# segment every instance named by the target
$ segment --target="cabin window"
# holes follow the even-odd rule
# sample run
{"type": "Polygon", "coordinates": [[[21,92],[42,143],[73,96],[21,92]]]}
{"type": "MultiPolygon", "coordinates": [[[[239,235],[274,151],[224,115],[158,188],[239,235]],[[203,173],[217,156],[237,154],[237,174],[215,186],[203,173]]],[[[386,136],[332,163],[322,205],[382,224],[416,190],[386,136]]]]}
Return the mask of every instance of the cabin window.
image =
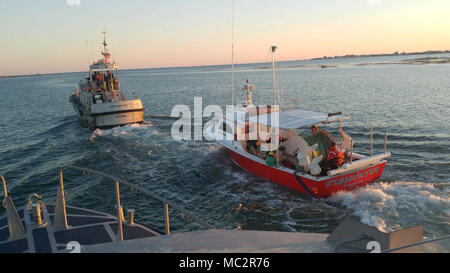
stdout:
{"type": "Polygon", "coordinates": [[[103,103],[102,96],[101,94],[95,94],[94,97],[94,104],[98,104],[103,103]]]}

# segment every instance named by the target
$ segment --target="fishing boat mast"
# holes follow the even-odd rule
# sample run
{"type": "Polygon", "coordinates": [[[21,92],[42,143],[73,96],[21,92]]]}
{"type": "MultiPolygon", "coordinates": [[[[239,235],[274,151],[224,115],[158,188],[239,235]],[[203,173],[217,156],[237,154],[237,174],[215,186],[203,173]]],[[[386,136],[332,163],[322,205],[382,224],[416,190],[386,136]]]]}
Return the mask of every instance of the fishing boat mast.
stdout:
{"type": "MultiPolygon", "coordinates": [[[[277,48],[277,46],[271,46],[272,58],[272,66],[273,86],[273,106],[274,108],[277,104],[277,97],[276,82],[275,63],[275,51],[277,48]]],[[[279,128],[275,128],[276,132],[277,133],[273,134],[273,130],[272,132],[272,140],[276,145],[276,149],[275,153],[276,157],[276,166],[279,167],[279,161],[278,163],[279,153],[279,136],[280,136],[279,132],[279,128]],[[274,135],[275,135],[275,139],[274,141],[273,136],[274,135]]],[[[275,109],[273,110],[277,111],[279,110],[275,109]]]]}
{"type": "Polygon", "coordinates": [[[273,84],[273,104],[276,105],[277,105],[276,100],[276,82],[275,65],[275,51],[277,48],[277,46],[271,46],[272,58],[272,66],[273,84]]]}

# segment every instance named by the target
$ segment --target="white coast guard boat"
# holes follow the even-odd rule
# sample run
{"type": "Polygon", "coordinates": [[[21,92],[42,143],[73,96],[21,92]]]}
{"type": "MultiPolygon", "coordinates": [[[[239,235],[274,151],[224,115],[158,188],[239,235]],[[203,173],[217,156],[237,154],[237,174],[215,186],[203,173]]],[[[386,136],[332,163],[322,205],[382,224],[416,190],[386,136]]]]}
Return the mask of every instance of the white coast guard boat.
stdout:
{"type": "Polygon", "coordinates": [[[118,66],[115,62],[111,61],[111,54],[107,51],[106,32],[104,32],[104,38],[103,44],[104,50],[102,54],[104,58],[99,60],[91,65],[89,69],[89,76],[80,82],[76,92],[71,95],[69,99],[78,117],[84,124],[92,129],[99,128],[110,128],[135,123],[143,123],[144,109],[140,100],[133,93],[133,99],[127,99],[121,89],[118,71],[118,66]]]}
{"type": "Polygon", "coordinates": [[[381,176],[390,153],[386,151],[387,131],[385,137],[385,152],[374,156],[372,149],[372,129],[371,133],[371,155],[358,154],[353,151],[353,140],[342,129],[342,121],[349,118],[340,113],[326,113],[314,111],[297,109],[284,110],[279,107],[280,103],[275,84],[275,52],[276,46],[272,46],[272,60],[274,99],[274,105],[253,106],[251,91],[256,87],[247,83],[242,90],[247,90],[247,101],[235,107],[234,113],[229,113],[213,125],[207,128],[206,135],[226,148],[232,160],[239,166],[249,172],[316,198],[327,197],[336,192],[353,190],[376,181],[381,176]],[[331,170],[327,165],[328,153],[331,143],[336,142],[331,134],[323,130],[308,136],[300,136],[296,130],[300,128],[329,123],[339,123],[340,147],[345,153],[345,163],[331,170]],[[265,162],[270,152],[277,159],[275,165],[271,165],[265,162]],[[270,139],[270,144],[265,143],[270,139]],[[285,141],[280,143],[280,139],[285,141]]]}
{"type": "MultiPolygon", "coordinates": [[[[30,194],[24,207],[16,210],[12,198],[7,191],[6,180],[0,175],[3,187],[5,215],[0,215],[0,253],[140,253],[144,252],[163,253],[173,252],[204,253],[235,253],[253,252],[278,253],[345,252],[359,253],[376,252],[444,252],[450,250],[443,243],[449,243],[450,235],[423,241],[423,227],[420,225],[388,233],[381,232],[354,219],[348,219],[339,224],[331,234],[227,229],[229,230],[217,229],[188,211],[159,195],[119,178],[89,169],[71,166],[60,169],[60,178],[55,204],[46,204],[38,194],[30,194]],[[63,170],[80,171],[90,175],[100,176],[108,183],[114,182],[115,190],[115,199],[117,211],[115,216],[98,211],[74,207],[66,205],[66,192],[63,181],[63,170]],[[165,229],[160,230],[152,224],[143,225],[134,221],[135,213],[141,213],[128,208],[126,217],[123,212],[120,193],[131,187],[132,192],[139,192],[147,197],[161,201],[164,209],[165,229]],[[197,223],[202,229],[196,231],[172,233],[169,223],[169,207],[174,211],[197,223]],[[436,246],[435,242],[439,242],[439,248],[434,247],[429,249],[423,248],[424,244],[436,246]]],[[[152,219],[156,224],[162,219],[152,219]]]]}

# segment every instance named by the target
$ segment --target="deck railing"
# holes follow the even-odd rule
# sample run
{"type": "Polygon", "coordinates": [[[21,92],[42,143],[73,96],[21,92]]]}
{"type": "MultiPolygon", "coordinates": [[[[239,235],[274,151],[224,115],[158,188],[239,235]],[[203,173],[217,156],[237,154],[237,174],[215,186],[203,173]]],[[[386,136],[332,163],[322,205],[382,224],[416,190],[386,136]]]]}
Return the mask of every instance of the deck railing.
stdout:
{"type": "Polygon", "coordinates": [[[63,166],[60,171],[60,180],[62,190],[63,188],[63,169],[69,169],[81,171],[90,174],[90,173],[98,175],[103,177],[109,179],[114,182],[115,188],[117,208],[117,215],[119,227],[117,237],[118,240],[123,240],[122,225],[123,217],[123,213],[122,208],[120,204],[120,198],[119,183],[130,187],[136,192],[140,192],[152,198],[162,202],[164,211],[165,221],[165,233],[170,235],[169,207],[173,208],[182,214],[182,215],[187,216],[200,225],[207,229],[214,229],[214,227],[196,216],[190,212],[172,202],[157,194],[133,184],[123,179],[87,168],[78,167],[72,166],[63,166]]]}

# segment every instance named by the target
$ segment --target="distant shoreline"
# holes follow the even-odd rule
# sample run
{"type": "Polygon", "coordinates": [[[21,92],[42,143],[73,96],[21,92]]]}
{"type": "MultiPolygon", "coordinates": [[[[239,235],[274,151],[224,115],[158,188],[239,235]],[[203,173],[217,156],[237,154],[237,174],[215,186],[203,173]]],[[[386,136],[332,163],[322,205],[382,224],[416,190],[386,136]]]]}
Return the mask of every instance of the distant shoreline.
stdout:
{"type": "MultiPolygon", "coordinates": [[[[2,78],[6,78],[21,77],[37,76],[40,76],[41,74],[31,74],[27,75],[17,75],[5,76],[1,76],[0,74],[0,79],[2,78]]],[[[41,75],[46,75],[57,74],[59,73],[51,73],[47,74],[43,74],[41,75]]]]}
{"type": "Polygon", "coordinates": [[[313,60],[334,59],[348,58],[361,57],[371,57],[392,56],[400,56],[415,55],[436,54],[441,54],[450,53],[450,50],[446,50],[442,51],[438,50],[433,50],[435,51],[412,52],[402,52],[400,53],[397,51],[393,53],[370,54],[366,54],[358,55],[353,54],[338,56],[332,56],[334,57],[329,56],[325,56],[318,58],[309,59],[309,60],[313,60]]]}
{"type": "MultiPolygon", "coordinates": [[[[443,54],[450,53],[450,50],[436,50],[434,51],[412,52],[400,52],[402,53],[397,52],[391,53],[373,54],[369,54],[357,55],[353,54],[340,56],[325,56],[318,58],[307,59],[299,60],[287,60],[282,62],[304,61],[315,60],[339,59],[361,57],[371,57],[394,56],[402,56],[415,55],[438,54],[443,54]]],[[[47,75],[63,74],[70,73],[76,73],[87,72],[85,71],[73,71],[71,72],[62,72],[46,73],[42,74],[38,73],[35,74],[17,75],[4,76],[0,75],[0,79],[4,78],[23,77],[31,77],[35,76],[35,77],[47,75]]],[[[158,69],[184,68],[198,67],[219,66],[226,66],[230,64],[222,64],[220,65],[207,65],[189,66],[167,67],[143,68],[137,68],[123,69],[123,71],[132,70],[158,69]]],[[[244,63],[247,64],[261,64],[258,62],[256,63],[244,63]]],[[[326,65],[326,67],[334,67],[332,66],[326,65]]],[[[448,63],[448,59],[447,61],[444,63],[448,63]]],[[[366,64],[360,64],[363,65],[368,65],[366,64]]]]}

